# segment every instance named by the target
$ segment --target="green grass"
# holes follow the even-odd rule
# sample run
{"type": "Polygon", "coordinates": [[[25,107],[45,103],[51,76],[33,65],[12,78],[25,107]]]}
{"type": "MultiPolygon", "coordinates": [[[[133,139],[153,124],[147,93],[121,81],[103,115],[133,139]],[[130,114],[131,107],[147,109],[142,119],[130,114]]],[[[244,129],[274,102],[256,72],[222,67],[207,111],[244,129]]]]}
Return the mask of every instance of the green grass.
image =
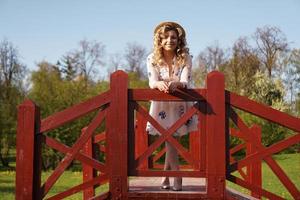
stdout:
{"type": "MultiPolygon", "coordinates": [[[[16,152],[13,148],[10,154],[10,168],[5,168],[2,166],[0,166],[0,200],[4,199],[6,200],[15,199],[15,176],[16,174],[14,170],[15,168],[15,160],[16,152]]],[[[46,196],[46,197],[50,197],[54,195],[64,191],[72,187],[82,183],[82,173],[79,171],[73,171],[69,170],[64,172],[54,185],[46,196]]],[[[96,189],[95,194],[99,194],[103,192],[108,191],[108,184],[104,184],[96,189]]],[[[65,199],[74,200],[78,200],[83,199],[82,196],[83,196],[82,192],[79,192],[65,199]]],[[[46,172],[42,172],[42,183],[50,176],[53,171],[48,171],[46,172]]]]}
{"type": "MultiPolygon", "coordinates": [[[[298,189],[300,189],[300,154],[282,154],[273,156],[273,157],[295,184],[298,189]]],[[[263,163],[263,188],[274,193],[279,195],[287,199],[293,199],[285,188],[276,177],[268,166],[267,164],[263,163]]],[[[6,169],[0,168],[0,199],[15,199],[15,171],[6,169]]],[[[82,181],[82,173],[80,172],[65,171],[61,177],[58,180],[50,191],[47,197],[54,195],[71,187],[80,184],[82,181]]],[[[228,181],[227,182],[227,186],[231,187],[240,191],[244,193],[250,193],[245,189],[240,187],[228,181]]],[[[67,199],[82,199],[82,194],[81,192],[68,197],[67,199]]],[[[98,194],[109,189],[107,184],[96,190],[96,194],[98,194]]],[[[42,177],[42,182],[51,174],[51,171],[47,172],[43,172],[42,177]]]]}
{"type": "MultiPolygon", "coordinates": [[[[82,173],[80,172],[65,171],[63,174],[57,181],[53,187],[49,192],[46,197],[50,197],[61,192],[66,190],[72,187],[82,183],[82,173]]],[[[0,199],[15,199],[15,171],[1,171],[0,174],[0,199]]],[[[67,199],[78,200],[82,199],[82,192],[79,192],[67,198],[67,199]]],[[[96,189],[96,194],[99,194],[103,192],[108,190],[108,184],[106,184],[96,189]]],[[[51,171],[47,172],[42,173],[42,182],[53,172],[51,171]]]]}
{"type": "MultiPolygon", "coordinates": [[[[300,155],[299,153],[297,154],[282,154],[273,156],[273,157],[295,185],[300,191],[300,155]]],[[[293,199],[289,192],[286,189],[281,183],[280,181],[270,168],[265,162],[263,162],[262,167],[262,174],[263,178],[262,179],[263,189],[264,189],[280,196],[286,199],[293,199]]],[[[228,186],[244,193],[249,194],[250,192],[246,189],[236,185],[235,184],[228,181],[227,182],[228,186]]],[[[239,177],[238,173],[233,174],[239,177]]]]}

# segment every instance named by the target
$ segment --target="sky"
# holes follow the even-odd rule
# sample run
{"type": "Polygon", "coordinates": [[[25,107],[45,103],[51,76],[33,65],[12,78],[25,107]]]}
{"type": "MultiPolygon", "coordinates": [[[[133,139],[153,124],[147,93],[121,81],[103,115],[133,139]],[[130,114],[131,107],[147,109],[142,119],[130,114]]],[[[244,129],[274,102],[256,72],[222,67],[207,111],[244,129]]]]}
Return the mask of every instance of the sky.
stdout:
{"type": "Polygon", "coordinates": [[[268,25],[279,27],[286,36],[291,48],[300,48],[300,0],[191,0],[182,1],[176,0],[153,0],[149,1],[143,0],[108,0],[80,0],[29,0],[23,1],[19,0],[0,0],[0,40],[6,39],[13,43],[18,49],[23,63],[31,70],[37,69],[36,63],[45,60],[54,63],[68,52],[78,47],[78,42],[83,39],[94,40],[103,43],[106,47],[106,57],[114,53],[124,53],[127,42],[135,42],[144,46],[150,53],[152,46],[153,31],[156,25],[163,21],[176,21],[184,27],[187,33],[187,41],[192,55],[197,55],[208,46],[217,43],[223,48],[230,48],[237,39],[242,36],[252,36],[256,28],[268,25]]]}

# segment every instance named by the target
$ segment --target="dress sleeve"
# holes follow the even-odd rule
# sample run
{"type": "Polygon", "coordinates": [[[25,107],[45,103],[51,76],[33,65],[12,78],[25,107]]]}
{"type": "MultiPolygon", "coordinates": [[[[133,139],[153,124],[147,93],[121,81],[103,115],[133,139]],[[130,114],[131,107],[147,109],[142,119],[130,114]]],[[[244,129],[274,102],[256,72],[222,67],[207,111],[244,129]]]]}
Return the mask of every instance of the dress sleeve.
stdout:
{"type": "Polygon", "coordinates": [[[152,54],[147,57],[147,68],[149,83],[149,85],[151,89],[155,88],[156,83],[159,81],[159,75],[156,68],[153,66],[152,61],[152,54]]]}
{"type": "Polygon", "coordinates": [[[182,69],[182,70],[180,78],[180,82],[183,83],[184,87],[188,88],[192,85],[191,84],[192,79],[191,81],[192,65],[192,60],[190,56],[189,56],[186,64],[182,69]]]}

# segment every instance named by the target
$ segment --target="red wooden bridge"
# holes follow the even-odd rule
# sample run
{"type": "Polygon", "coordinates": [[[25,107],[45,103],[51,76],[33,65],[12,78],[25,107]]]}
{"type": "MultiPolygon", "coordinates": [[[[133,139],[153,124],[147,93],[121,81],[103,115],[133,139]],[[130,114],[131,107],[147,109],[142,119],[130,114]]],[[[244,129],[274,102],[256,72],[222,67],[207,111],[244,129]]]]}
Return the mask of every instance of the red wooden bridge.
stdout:
{"type": "Polygon", "coordinates": [[[28,100],[19,106],[17,139],[16,180],[16,199],[63,199],[83,190],[83,199],[254,199],[264,197],[271,199],[284,199],[284,198],[262,187],[261,164],[263,159],[294,199],[300,199],[300,191],[273,158],[272,155],[300,142],[300,119],[261,104],[244,97],[225,90],[223,74],[215,71],[208,74],[206,81],[206,88],[178,90],[173,94],[164,94],[157,90],[145,89],[128,89],[128,75],[120,70],[111,75],[110,90],[75,106],[54,114],[44,119],[40,119],[39,109],[33,102],[28,100]],[[141,103],[149,100],[166,101],[189,101],[196,102],[194,106],[186,112],[184,116],[166,131],[148,113],[141,103]],[[263,146],[261,142],[261,128],[255,124],[249,128],[238,114],[237,109],[251,114],[293,130],[293,135],[268,147],[263,146]],[[99,111],[89,125],[83,128],[80,136],[74,144],[70,147],[48,136],[47,132],[95,111],[99,111]],[[49,191],[73,160],[79,160],[83,166],[83,182],[51,197],[46,196],[49,191]],[[43,144],[66,155],[45,182],[41,184],[41,155],[43,144]],[[181,166],[181,171],[163,171],[157,161],[164,153],[164,149],[160,147],[165,141],[170,142],[178,151],[181,157],[187,164],[181,166]],[[199,118],[199,131],[189,134],[189,148],[184,147],[171,135],[195,113],[199,118]],[[183,191],[176,192],[159,190],[159,177],[164,176],[184,176],[183,191]],[[144,130],[146,121],[150,123],[163,134],[151,142],[144,130]],[[251,196],[241,194],[225,186],[227,180],[251,191],[251,196]],[[230,155],[242,149],[246,149],[246,156],[240,160],[236,160],[230,155]],[[231,137],[239,137],[245,142],[232,148],[229,147],[231,137]],[[100,161],[94,157],[93,150],[96,146],[105,156],[105,161],[100,161]],[[100,194],[95,194],[95,188],[105,184],[109,185],[107,191],[100,194]],[[102,133],[97,133],[97,128],[105,122],[106,130],[102,133]],[[237,129],[230,128],[229,123],[233,123],[237,129]]]}

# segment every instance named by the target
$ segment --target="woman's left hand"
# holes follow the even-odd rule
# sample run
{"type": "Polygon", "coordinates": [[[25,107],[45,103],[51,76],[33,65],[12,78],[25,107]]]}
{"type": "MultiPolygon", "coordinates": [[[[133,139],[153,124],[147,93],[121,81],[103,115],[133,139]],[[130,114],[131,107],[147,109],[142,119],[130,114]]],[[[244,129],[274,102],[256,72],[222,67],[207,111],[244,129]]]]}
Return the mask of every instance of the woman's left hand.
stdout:
{"type": "Polygon", "coordinates": [[[176,92],[174,91],[178,88],[182,88],[182,83],[177,81],[170,81],[168,84],[169,88],[169,90],[171,93],[174,92],[176,92]]]}

